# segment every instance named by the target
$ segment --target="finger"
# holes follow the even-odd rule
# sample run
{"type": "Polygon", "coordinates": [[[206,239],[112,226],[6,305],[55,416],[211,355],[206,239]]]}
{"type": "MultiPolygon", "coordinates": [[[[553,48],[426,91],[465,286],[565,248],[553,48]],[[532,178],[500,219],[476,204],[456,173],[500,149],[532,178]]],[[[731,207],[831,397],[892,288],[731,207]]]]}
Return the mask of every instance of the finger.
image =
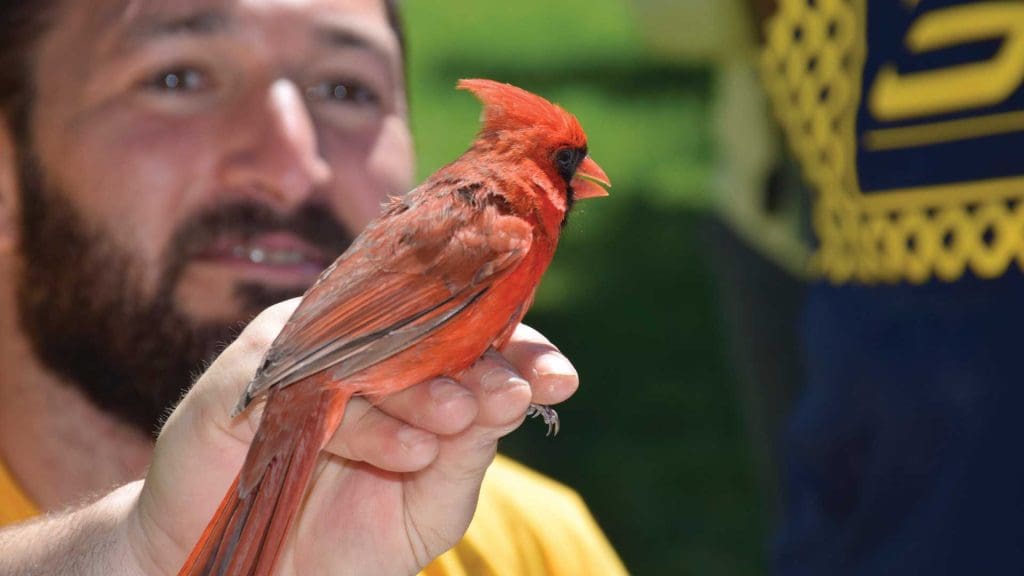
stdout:
{"type": "Polygon", "coordinates": [[[436,378],[374,401],[382,411],[417,428],[438,434],[449,435],[462,431],[472,423],[476,417],[478,408],[476,399],[470,390],[450,378],[436,378]]]}
{"type": "Polygon", "coordinates": [[[427,549],[447,549],[452,541],[456,541],[473,518],[485,474],[497,452],[497,441],[489,433],[482,436],[475,433],[480,428],[473,426],[468,430],[455,436],[441,439],[438,456],[431,465],[414,474],[415,481],[408,484],[406,488],[407,516],[420,534],[427,549]]]}
{"type": "Polygon", "coordinates": [[[511,365],[530,382],[533,393],[533,402],[548,405],[564,401],[575,393],[579,385],[578,373],[569,361],[550,341],[537,331],[521,323],[515,330],[509,342],[501,352],[511,365]]]}
{"type": "Polygon", "coordinates": [[[395,472],[412,472],[429,465],[437,455],[438,439],[435,434],[410,425],[379,410],[364,398],[355,397],[348,403],[342,423],[325,447],[326,451],[348,460],[361,461],[380,469],[395,472]]]}
{"type": "MultiPolygon", "coordinates": [[[[462,384],[474,392],[478,400],[479,411],[475,422],[463,432],[450,436],[440,437],[438,454],[431,465],[416,474],[416,481],[408,486],[408,502],[413,503],[408,514],[414,526],[435,526],[437,517],[446,519],[445,526],[466,526],[473,516],[483,478],[497,451],[498,440],[521,424],[532,397],[529,385],[502,356],[491,350],[460,377],[462,384]]],[[[437,537],[438,543],[425,542],[428,547],[441,545],[447,535],[443,533],[422,531],[423,538],[437,537]]]]}
{"type": "Polygon", "coordinates": [[[474,424],[474,428],[490,429],[495,437],[503,436],[520,425],[532,398],[530,385],[512,366],[506,359],[491,349],[459,377],[460,383],[471,391],[477,399],[478,412],[474,424]]]}

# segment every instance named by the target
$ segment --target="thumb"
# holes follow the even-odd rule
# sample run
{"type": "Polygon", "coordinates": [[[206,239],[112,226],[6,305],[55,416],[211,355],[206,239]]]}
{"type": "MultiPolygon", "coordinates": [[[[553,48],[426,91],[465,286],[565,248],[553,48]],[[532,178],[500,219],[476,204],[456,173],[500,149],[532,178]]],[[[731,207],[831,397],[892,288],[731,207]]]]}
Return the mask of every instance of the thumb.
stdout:
{"type": "Polygon", "coordinates": [[[148,541],[142,544],[151,553],[153,564],[176,570],[196,541],[241,467],[250,443],[258,426],[261,403],[237,418],[231,418],[230,411],[254,375],[265,353],[299,303],[298,298],[267,308],[246,327],[236,340],[220,354],[170,415],[157,440],[153,459],[139,499],[139,519],[148,541]]]}

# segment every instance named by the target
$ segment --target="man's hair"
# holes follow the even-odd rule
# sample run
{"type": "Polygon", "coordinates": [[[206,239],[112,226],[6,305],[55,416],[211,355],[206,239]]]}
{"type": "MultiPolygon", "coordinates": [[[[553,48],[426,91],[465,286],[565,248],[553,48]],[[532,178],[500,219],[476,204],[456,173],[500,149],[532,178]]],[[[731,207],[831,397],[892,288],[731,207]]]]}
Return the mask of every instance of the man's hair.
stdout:
{"type": "Polygon", "coordinates": [[[46,29],[46,17],[53,6],[55,0],[17,0],[2,3],[4,8],[0,8],[0,112],[7,120],[17,139],[22,141],[27,131],[29,105],[33,91],[32,66],[35,46],[46,29]]]}
{"type": "MultiPolygon", "coordinates": [[[[0,113],[5,117],[18,140],[25,143],[27,134],[29,113],[34,94],[33,61],[36,45],[45,33],[50,22],[49,13],[61,0],[7,0],[0,3],[0,113]]],[[[395,33],[401,49],[404,63],[406,54],[406,39],[397,0],[384,0],[389,24],[395,33]]]]}

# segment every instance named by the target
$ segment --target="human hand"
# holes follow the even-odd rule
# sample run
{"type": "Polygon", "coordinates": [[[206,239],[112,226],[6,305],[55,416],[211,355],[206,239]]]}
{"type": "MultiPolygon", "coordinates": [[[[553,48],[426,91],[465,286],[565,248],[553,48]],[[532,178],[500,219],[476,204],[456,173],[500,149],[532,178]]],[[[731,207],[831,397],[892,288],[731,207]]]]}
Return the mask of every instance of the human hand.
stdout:
{"type": "MultiPolygon", "coordinates": [[[[456,380],[438,379],[417,385],[372,404],[363,397],[351,400],[341,427],[329,443],[276,566],[280,574],[414,574],[461,539],[473,516],[483,475],[495,454],[498,440],[521,424],[530,403],[555,404],[571,396],[579,383],[574,369],[541,334],[521,325],[502,354],[490,352],[456,380]]],[[[234,420],[228,414],[256,370],[263,354],[298,303],[294,300],[270,308],[253,321],[207,370],[168,420],[158,440],[153,462],[138,498],[124,522],[132,556],[148,573],[176,573],[237,473],[259,423],[261,405],[234,420]]]]}

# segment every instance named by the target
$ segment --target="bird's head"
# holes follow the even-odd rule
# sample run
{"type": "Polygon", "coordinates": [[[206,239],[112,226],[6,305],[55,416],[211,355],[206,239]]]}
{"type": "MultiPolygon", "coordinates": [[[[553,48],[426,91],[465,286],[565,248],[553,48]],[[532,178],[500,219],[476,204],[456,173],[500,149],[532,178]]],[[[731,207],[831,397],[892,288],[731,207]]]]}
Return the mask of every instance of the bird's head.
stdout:
{"type": "Polygon", "coordinates": [[[565,195],[560,199],[561,208],[567,212],[575,200],[607,196],[605,188],[611,185],[605,173],[588,154],[586,135],[575,116],[545,99],[512,85],[484,79],[465,79],[459,81],[458,88],[470,91],[484,104],[480,139],[527,157],[533,161],[558,184],[559,192],[565,195]]]}

